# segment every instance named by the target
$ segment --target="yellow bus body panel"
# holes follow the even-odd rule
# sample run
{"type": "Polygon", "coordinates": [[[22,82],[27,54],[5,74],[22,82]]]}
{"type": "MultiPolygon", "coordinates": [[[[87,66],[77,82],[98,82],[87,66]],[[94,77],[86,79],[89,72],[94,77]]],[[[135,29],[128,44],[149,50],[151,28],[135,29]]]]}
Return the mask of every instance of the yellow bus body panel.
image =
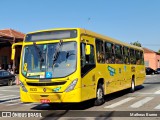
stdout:
{"type": "MultiPolygon", "coordinates": [[[[104,91],[105,95],[108,94],[125,89],[130,88],[131,86],[132,76],[135,76],[135,86],[143,84],[145,78],[145,69],[144,65],[138,65],[116,64],[101,64],[97,63],[96,56],[95,38],[97,38],[125,46],[133,48],[138,50],[142,50],[144,49],[125,43],[121,42],[117,40],[83,29],[79,28],[69,28],[72,29],[77,29],[78,33],[77,38],[73,39],[68,39],[63,42],[73,41],[73,40],[77,42],[77,54],[78,52],[77,59],[77,70],[73,73],[65,78],[51,79],[51,82],[61,82],[65,81],[65,84],[61,85],[45,86],[37,86],[27,85],[30,84],[37,84],[41,83],[39,80],[35,79],[36,80],[31,80],[24,77],[21,72],[22,70],[22,59],[21,59],[19,71],[19,78],[20,80],[24,85],[28,92],[24,92],[20,86],[20,97],[22,102],[41,102],[41,99],[49,99],[51,103],[54,102],[54,103],[69,102],[80,102],[94,98],[96,98],[96,94],[98,82],[101,79],[105,80],[104,81],[104,91]],[[80,44],[83,40],[84,38],[84,40],[89,39],[89,43],[94,46],[95,57],[96,63],[96,67],[89,72],[83,77],[81,77],[80,49],[80,44]],[[71,82],[76,79],[78,79],[78,81],[74,89],[75,90],[69,91],[71,92],[64,92],[71,82]],[[110,75],[110,69],[114,69],[115,71],[114,77],[110,75]],[[59,91],[54,92],[54,89],[56,89],[59,88],[59,91]]],[[[59,40],[51,40],[47,41],[39,41],[35,43],[38,44],[44,44],[48,43],[59,42],[59,40]]],[[[25,45],[31,45],[34,43],[32,42],[23,42],[22,50],[21,55],[21,57],[23,53],[23,49],[25,45]]],[[[68,30],[68,28],[61,28],[59,29],[52,29],[55,30],[68,30]]],[[[37,32],[41,32],[50,31],[52,30],[45,30],[41,31],[35,31],[37,32]]],[[[36,32],[31,32],[34,33],[36,32]]]]}

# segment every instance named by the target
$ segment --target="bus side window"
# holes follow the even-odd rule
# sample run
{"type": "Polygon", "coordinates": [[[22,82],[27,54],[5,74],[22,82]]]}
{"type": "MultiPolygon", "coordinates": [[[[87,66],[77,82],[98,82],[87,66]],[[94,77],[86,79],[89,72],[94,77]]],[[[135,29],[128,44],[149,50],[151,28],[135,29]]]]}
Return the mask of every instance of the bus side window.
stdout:
{"type": "Polygon", "coordinates": [[[112,43],[110,43],[106,42],[105,45],[105,63],[111,64],[115,63],[114,49],[114,47],[112,43]]]}
{"type": "Polygon", "coordinates": [[[125,47],[123,49],[124,62],[126,64],[130,64],[129,53],[129,48],[125,47]]]}
{"type": "Polygon", "coordinates": [[[95,64],[94,49],[93,45],[89,45],[91,46],[90,49],[91,52],[90,55],[86,55],[86,60],[87,62],[85,63],[91,64],[95,64]]]}
{"type": "Polygon", "coordinates": [[[136,64],[139,65],[141,64],[140,53],[141,52],[136,50],[135,52],[136,54],[136,64]]]}
{"type": "Polygon", "coordinates": [[[115,63],[120,64],[124,63],[123,62],[122,50],[122,46],[118,45],[115,45],[115,54],[116,60],[115,58],[115,63]]]}
{"type": "Polygon", "coordinates": [[[100,63],[104,63],[105,59],[104,58],[104,48],[103,41],[98,39],[96,39],[96,48],[97,58],[97,62],[100,63]]]}
{"type": "Polygon", "coordinates": [[[135,50],[134,49],[130,49],[130,60],[131,64],[136,64],[136,59],[135,50]]]}
{"type": "Polygon", "coordinates": [[[140,51],[140,53],[141,65],[144,65],[144,55],[142,51],[140,51]]]}

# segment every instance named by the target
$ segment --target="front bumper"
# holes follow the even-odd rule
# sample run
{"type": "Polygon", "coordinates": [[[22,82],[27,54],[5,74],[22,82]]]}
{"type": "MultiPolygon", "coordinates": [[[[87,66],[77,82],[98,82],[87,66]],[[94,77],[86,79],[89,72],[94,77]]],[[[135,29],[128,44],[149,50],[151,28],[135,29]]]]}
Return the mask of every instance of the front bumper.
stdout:
{"type": "Polygon", "coordinates": [[[73,90],[69,92],[60,92],[62,93],[58,92],[60,93],[56,92],[58,93],[54,92],[47,93],[37,92],[39,93],[24,92],[20,87],[20,97],[22,102],[34,102],[41,103],[42,98],[43,99],[46,100],[44,99],[51,101],[48,103],[63,103],[74,102],[72,103],[77,102],[81,102],[81,89],[79,88],[73,90]]]}

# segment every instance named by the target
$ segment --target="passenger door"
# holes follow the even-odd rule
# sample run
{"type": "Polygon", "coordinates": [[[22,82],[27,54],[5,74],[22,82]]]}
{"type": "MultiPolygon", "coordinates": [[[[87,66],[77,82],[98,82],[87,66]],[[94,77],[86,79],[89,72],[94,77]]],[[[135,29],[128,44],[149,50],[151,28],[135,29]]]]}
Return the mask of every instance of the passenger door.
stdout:
{"type": "Polygon", "coordinates": [[[82,101],[90,99],[94,97],[95,97],[95,92],[96,86],[94,85],[96,85],[95,81],[96,83],[95,76],[95,70],[94,68],[96,67],[95,58],[94,42],[94,38],[86,36],[84,36],[82,37],[81,48],[81,71],[82,87],[82,101]],[[88,55],[85,54],[85,49],[87,48],[85,48],[87,44],[90,45],[90,54],[88,55]]]}

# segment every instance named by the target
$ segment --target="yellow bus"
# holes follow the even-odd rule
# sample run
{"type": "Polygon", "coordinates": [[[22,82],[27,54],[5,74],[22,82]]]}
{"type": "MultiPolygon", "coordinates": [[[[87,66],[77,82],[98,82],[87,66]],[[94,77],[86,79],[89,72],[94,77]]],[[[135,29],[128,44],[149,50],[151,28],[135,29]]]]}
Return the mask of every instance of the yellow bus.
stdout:
{"type": "Polygon", "coordinates": [[[95,105],[100,105],[105,102],[104,97],[105,95],[122,90],[129,88],[133,92],[136,86],[143,84],[145,77],[145,71],[143,53],[143,48],[135,46],[113,39],[109,37],[98,34],[85,29],[79,28],[59,28],[55,29],[44,30],[33,32],[26,34],[24,41],[21,43],[16,43],[12,45],[12,54],[11,58],[14,59],[15,54],[15,46],[22,45],[22,49],[21,56],[19,72],[20,88],[20,98],[22,102],[35,102],[52,104],[53,103],[76,103],[84,101],[91,99],[95,99],[95,105]]]}

